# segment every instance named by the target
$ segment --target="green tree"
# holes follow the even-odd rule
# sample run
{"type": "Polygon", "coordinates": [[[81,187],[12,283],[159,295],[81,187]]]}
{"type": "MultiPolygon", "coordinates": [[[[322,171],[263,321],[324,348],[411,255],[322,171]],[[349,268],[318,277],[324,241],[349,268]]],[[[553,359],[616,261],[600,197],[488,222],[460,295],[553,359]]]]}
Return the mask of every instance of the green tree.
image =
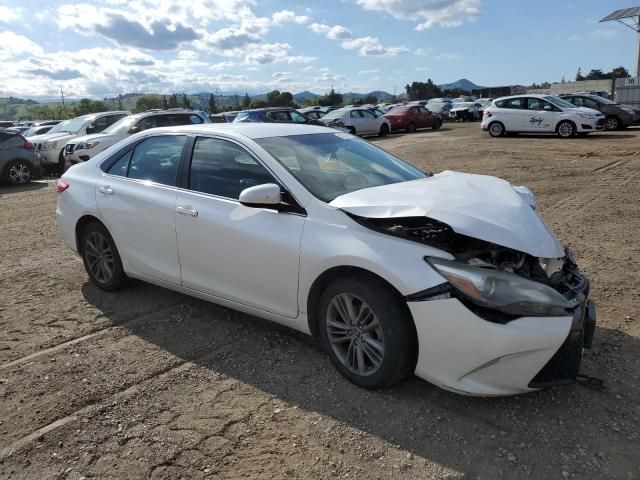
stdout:
{"type": "Polygon", "coordinates": [[[176,93],[173,93],[169,99],[168,103],[168,107],[171,108],[178,108],[178,99],[176,93]]]}
{"type": "Polygon", "coordinates": [[[243,109],[247,109],[249,108],[251,104],[251,100],[247,92],[245,92],[245,95],[243,99],[242,104],[243,109]]]}
{"type": "Polygon", "coordinates": [[[216,99],[214,95],[210,94],[209,96],[208,105],[209,114],[213,114],[218,113],[218,107],[216,103],[216,99]]]}
{"type": "Polygon", "coordinates": [[[251,103],[250,108],[264,108],[269,106],[267,102],[263,100],[253,100],[251,103]]]}
{"type": "Polygon", "coordinates": [[[160,97],[156,95],[143,95],[137,99],[135,108],[136,112],[141,112],[152,109],[158,109],[162,108],[162,101],[160,97]]]}
{"type": "Polygon", "coordinates": [[[604,73],[601,69],[592,69],[585,77],[586,80],[598,80],[610,78],[610,74],[608,75],[604,73]]]}
{"type": "Polygon", "coordinates": [[[429,78],[426,83],[424,82],[414,82],[410,85],[406,85],[405,88],[406,94],[409,100],[422,100],[432,98],[441,97],[443,94],[442,90],[429,78]]]}
{"type": "Polygon", "coordinates": [[[343,103],[343,96],[339,93],[334,90],[334,88],[331,88],[330,92],[326,95],[323,96],[318,99],[318,104],[324,106],[341,106],[343,103]]]}
{"type": "Polygon", "coordinates": [[[124,110],[123,105],[122,99],[122,95],[118,95],[117,108],[119,110],[124,110]]]}
{"type": "Polygon", "coordinates": [[[162,100],[162,108],[164,109],[168,109],[169,107],[169,103],[167,98],[166,95],[163,95],[162,100]]]}
{"type": "Polygon", "coordinates": [[[73,108],[73,115],[78,116],[85,115],[91,113],[106,111],[109,109],[104,102],[100,101],[93,101],[87,98],[83,98],[73,108]]]}
{"type": "Polygon", "coordinates": [[[187,93],[183,93],[181,99],[181,103],[180,105],[182,108],[189,109],[191,108],[191,104],[186,94],[187,93]]]}
{"type": "Polygon", "coordinates": [[[582,74],[581,69],[579,66],[578,68],[575,79],[577,81],[581,81],[585,80],[585,78],[582,74]]]}
{"type": "Polygon", "coordinates": [[[630,76],[628,70],[621,66],[613,69],[611,73],[611,77],[609,78],[627,78],[630,76]]]}

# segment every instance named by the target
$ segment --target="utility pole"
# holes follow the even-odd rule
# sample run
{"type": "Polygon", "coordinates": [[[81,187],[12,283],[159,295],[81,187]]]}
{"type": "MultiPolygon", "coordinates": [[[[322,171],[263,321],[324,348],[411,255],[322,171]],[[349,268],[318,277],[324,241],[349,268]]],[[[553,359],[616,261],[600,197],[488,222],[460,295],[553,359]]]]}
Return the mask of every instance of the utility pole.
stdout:
{"type": "Polygon", "coordinates": [[[60,92],[61,92],[62,104],[60,116],[60,119],[64,119],[62,117],[65,109],[64,94],[63,90],[61,87],[60,92]]]}

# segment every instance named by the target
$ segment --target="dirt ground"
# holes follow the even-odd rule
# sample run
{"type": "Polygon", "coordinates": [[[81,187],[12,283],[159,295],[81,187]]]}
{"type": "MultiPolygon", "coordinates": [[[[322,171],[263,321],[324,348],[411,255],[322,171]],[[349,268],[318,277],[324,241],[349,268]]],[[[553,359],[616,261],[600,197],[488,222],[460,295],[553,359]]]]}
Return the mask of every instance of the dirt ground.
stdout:
{"type": "Polygon", "coordinates": [[[372,392],[358,389],[343,379],[309,338],[255,318],[142,283],[116,294],[102,293],[89,284],[81,262],[61,242],[54,223],[55,182],[42,181],[25,188],[0,188],[0,479],[145,478],[362,478],[513,479],[517,478],[640,479],[640,314],[638,309],[640,276],[640,128],[561,141],[558,137],[519,137],[492,139],[475,124],[452,124],[437,132],[429,131],[372,140],[377,144],[433,172],[448,169],[496,175],[530,187],[537,196],[542,216],[574,251],[581,266],[592,280],[592,297],[598,305],[598,327],[592,352],[584,359],[583,372],[606,380],[608,390],[604,393],[576,385],[516,397],[491,399],[461,397],[414,378],[394,389],[372,392]]]}

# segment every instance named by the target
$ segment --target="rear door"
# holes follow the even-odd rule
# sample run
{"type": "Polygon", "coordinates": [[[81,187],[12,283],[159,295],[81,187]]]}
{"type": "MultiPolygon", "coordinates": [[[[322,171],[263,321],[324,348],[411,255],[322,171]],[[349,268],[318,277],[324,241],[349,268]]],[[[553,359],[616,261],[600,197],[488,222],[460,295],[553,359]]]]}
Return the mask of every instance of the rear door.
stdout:
{"type": "Polygon", "coordinates": [[[176,183],[177,173],[187,136],[163,134],[149,136],[124,153],[111,165],[97,182],[96,200],[102,219],[109,229],[124,260],[135,270],[141,274],[174,284],[180,284],[180,269],[176,239],[174,213],[177,192],[176,183]]]}
{"type": "Polygon", "coordinates": [[[528,117],[526,110],[526,97],[517,97],[496,101],[495,105],[500,109],[494,112],[500,121],[504,124],[507,131],[523,131],[528,117]]]}
{"type": "Polygon", "coordinates": [[[186,287],[270,312],[293,318],[298,315],[297,292],[301,234],[306,217],[300,214],[260,208],[252,208],[241,205],[238,199],[241,191],[252,186],[268,183],[279,183],[254,155],[243,146],[231,140],[213,137],[196,137],[183,190],[179,190],[176,205],[176,231],[181,264],[182,284],[186,287]]]}
{"type": "Polygon", "coordinates": [[[378,133],[382,120],[377,118],[373,113],[367,110],[359,110],[362,117],[363,131],[365,128],[367,133],[378,133]]]}

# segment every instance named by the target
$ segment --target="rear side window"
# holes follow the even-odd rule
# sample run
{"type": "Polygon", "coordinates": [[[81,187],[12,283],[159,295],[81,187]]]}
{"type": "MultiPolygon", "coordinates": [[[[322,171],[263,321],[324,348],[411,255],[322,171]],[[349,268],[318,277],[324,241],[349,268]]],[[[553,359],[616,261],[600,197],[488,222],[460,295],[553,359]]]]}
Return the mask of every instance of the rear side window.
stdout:
{"type": "Polygon", "coordinates": [[[268,183],[275,183],[270,173],[243,148],[235,143],[220,139],[200,137],[195,142],[190,170],[190,176],[189,189],[196,191],[233,199],[238,199],[241,191],[252,186],[268,183]]]}
{"type": "Polygon", "coordinates": [[[355,111],[351,111],[350,114],[351,118],[362,118],[362,112],[357,110],[353,110],[355,111]]]}
{"type": "Polygon", "coordinates": [[[92,122],[92,124],[94,128],[93,132],[96,133],[102,132],[104,129],[108,127],[111,123],[108,122],[108,116],[98,118],[92,122]]]}
{"type": "Polygon", "coordinates": [[[514,98],[497,101],[495,103],[498,108],[516,109],[520,109],[525,108],[525,104],[526,98],[522,97],[514,98]]]}
{"type": "Polygon", "coordinates": [[[291,117],[288,111],[274,111],[270,112],[267,112],[265,116],[269,119],[274,121],[283,122],[289,122],[291,121],[291,117]]]}
{"type": "Polygon", "coordinates": [[[0,142],[4,148],[20,147],[26,142],[20,135],[12,134],[0,134],[0,142]]]}
{"type": "Polygon", "coordinates": [[[147,180],[160,184],[174,186],[176,182],[176,175],[182,152],[187,136],[164,135],[151,137],[141,142],[133,149],[123,155],[116,163],[112,165],[108,172],[113,175],[122,176],[134,179],[147,180]]]}
{"type": "Polygon", "coordinates": [[[147,129],[154,128],[157,126],[157,118],[154,116],[148,116],[138,121],[135,126],[137,127],[139,131],[142,131],[147,129]]]}

